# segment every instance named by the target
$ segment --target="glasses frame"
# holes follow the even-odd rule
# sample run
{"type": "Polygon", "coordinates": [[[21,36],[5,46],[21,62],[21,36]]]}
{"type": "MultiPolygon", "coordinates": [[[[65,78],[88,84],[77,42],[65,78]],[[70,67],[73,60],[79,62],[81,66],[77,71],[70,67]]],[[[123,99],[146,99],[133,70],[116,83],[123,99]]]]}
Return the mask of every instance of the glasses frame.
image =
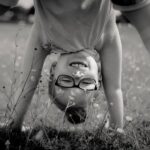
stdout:
{"type": "Polygon", "coordinates": [[[82,90],[91,91],[98,90],[98,85],[97,85],[95,80],[93,79],[91,80],[94,80],[95,84],[94,83],[95,87],[94,89],[84,89],[80,87],[80,83],[81,83],[83,79],[91,79],[89,78],[84,78],[80,80],[78,84],[76,84],[74,78],[72,76],[66,75],[59,75],[57,79],[55,81],[55,85],[63,88],[78,88],[82,90]],[[59,84],[59,78],[63,76],[68,77],[72,79],[73,83],[74,84],[70,87],[66,87],[62,85],[59,84]]]}

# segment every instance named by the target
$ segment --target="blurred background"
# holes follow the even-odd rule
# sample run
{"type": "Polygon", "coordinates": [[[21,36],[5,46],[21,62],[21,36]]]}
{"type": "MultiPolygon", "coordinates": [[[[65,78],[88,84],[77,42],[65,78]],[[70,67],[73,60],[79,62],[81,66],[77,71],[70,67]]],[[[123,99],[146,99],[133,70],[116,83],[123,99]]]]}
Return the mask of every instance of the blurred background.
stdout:
{"type": "MultiPolygon", "coordinates": [[[[15,7],[11,9],[2,16],[0,16],[0,22],[14,22],[12,23],[16,22],[15,23],[20,21],[24,21],[26,23],[33,23],[34,17],[34,11],[33,0],[20,0],[17,6],[18,7],[15,7]]],[[[117,18],[117,23],[123,22],[125,22],[123,23],[128,22],[128,20],[122,16],[120,12],[119,11],[115,11],[117,18]]]]}
{"type": "Polygon", "coordinates": [[[11,9],[2,16],[0,16],[0,22],[14,22],[23,21],[27,23],[33,23],[33,17],[34,13],[33,0],[20,0],[16,7],[15,7],[11,9]]]}

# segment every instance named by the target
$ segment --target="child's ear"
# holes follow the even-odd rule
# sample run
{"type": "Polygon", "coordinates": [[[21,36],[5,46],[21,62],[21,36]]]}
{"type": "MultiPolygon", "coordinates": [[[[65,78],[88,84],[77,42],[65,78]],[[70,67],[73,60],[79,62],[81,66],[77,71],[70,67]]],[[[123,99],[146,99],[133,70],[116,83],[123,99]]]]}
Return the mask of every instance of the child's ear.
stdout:
{"type": "Polygon", "coordinates": [[[102,85],[102,74],[100,68],[98,71],[98,88],[99,90],[102,85]]]}
{"type": "Polygon", "coordinates": [[[50,71],[49,84],[49,95],[52,96],[53,96],[54,88],[54,80],[55,68],[57,64],[57,62],[54,62],[51,66],[50,71]]]}
{"type": "Polygon", "coordinates": [[[98,89],[99,91],[102,86],[102,80],[99,80],[98,83],[98,89]]]}
{"type": "Polygon", "coordinates": [[[54,76],[55,69],[57,64],[57,62],[53,62],[52,66],[51,64],[50,73],[50,78],[54,76]]]}
{"type": "Polygon", "coordinates": [[[97,63],[98,71],[98,75],[99,81],[102,80],[102,75],[101,64],[100,60],[96,61],[97,63]]]}
{"type": "Polygon", "coordinates": [[[54,94],[54,87],[55,89],[54,84],[54,77],[51,76],[48,84],[49,86],[48,87],[48,91],[50,98],[53,98],[54,94]]]}

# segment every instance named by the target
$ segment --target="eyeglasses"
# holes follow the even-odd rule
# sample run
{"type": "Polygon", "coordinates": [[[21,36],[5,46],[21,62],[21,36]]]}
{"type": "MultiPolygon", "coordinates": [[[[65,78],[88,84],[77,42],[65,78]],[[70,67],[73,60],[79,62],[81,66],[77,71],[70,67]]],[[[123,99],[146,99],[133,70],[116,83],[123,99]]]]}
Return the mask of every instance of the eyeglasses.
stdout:
{"type": "Polygon", "coordinates": [[[73,77],[66,75],[60,75],[59,77],[58,75],[57,81],[56,79],[55,85],[58,86],[65,88],[72,88],[76,87],[81,89],[84,90],[91,91],[99,89],[97,87],[96,81],[94,79],[88,78],[81,79],[79,83],[77,84],[75,84],[75,81],[73,77]]]}

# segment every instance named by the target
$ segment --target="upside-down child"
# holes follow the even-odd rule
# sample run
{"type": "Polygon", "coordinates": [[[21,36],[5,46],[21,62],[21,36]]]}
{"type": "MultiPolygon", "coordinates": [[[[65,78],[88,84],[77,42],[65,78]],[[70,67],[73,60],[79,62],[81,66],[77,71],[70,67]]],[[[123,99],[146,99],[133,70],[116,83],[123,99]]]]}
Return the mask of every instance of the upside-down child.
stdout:
{"type": "MultiPolygon", "coordinates": [[[[38,83],[45,58],[50,54],[54,53],[59,56],[57,63],[55,62],[54,70],[51,75],[50,90],[51,97],[57,106],[64,111],[69,100],[69,95],[74,92],[73,98],[74,104],[69,111],[69,113],[76,111],[81,111],[84,106],[84,101],[90,99],[94,96],[92,93],[99,88],[99,80],[102,73],[102,80],[108,104],[110,116],[110,126],[114,128],[123,128],[123,100],[121,86],[122,56],[122,50],[119,33],[115,22],[115,18],[110,0],[95,0],[87,9],[82,9],[82,4],[83,0],[34,0],[35,14],[35,20],[28,42],[26,49],[26,55],[24,60],[23,73],[21,77],[20,88],[16,93],[17,104],[12,117],[11,128],[20,128],[24,119],[24,117],[30,104],[35,89],[38,83]],[[101,67],[97,63],[98,54],[100,55],[101,67]],[[57,92],[62,91],[64,92],[57,92]]],[[[0,0],[1,5],[9,6],[13,3],[8,2],[12,0],[0,0]]],[[[85,117],[77,123],[82,123],[86,117],[85,117]]],[[[86,110],[83,114],[86,116],[86,110]]],[[[67,119],[71,122],[71,119],[67,119]]]]}

